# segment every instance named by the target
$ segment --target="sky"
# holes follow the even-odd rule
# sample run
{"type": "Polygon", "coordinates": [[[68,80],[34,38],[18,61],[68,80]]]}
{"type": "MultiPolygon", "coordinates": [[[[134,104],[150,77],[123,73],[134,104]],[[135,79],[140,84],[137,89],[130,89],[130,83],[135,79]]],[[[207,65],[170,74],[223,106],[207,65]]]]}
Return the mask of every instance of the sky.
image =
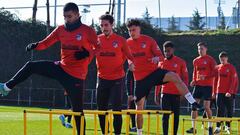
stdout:
{"type": "MultiPolygon", "coordinates": [[[[172,17],[170,16],[179,17],[191,17],[194,10],[198,9],[201,14],[201,16],[205,16],[205,0],[160,0],[160,11],[161,17],[172,17]]],[[[158,0],[126,0],[126,18],[141,18],[147,7],[151,17],[159,17],[159,7],[158,0]]],[[[91,24],[92,19],[97,23],[100,15],[105,13],[108,9],[108,5],[102,6],[91,6],[87,9],[91,11],[86,14],[81,14],[83,19],[82,20],[84,23],[91,24]]],[[[33,7],[34,0],[0,0],[0,8],[3,7],[7,8],[12,7],[33,7]]],[[[57,0],[57,5],[63,5],[68,2],[74,2],[77,4],[108,4],[109,0],[57,0]]],[[[238,0],[222,0],[222,9],[225,16],[232,16],[232,9],[236,4],[238,0]]],[[[9,9],[10,13],[15,13],[19,18],[23,20],[31,18],[32,14],[32,8],[26,9],[9,9]]],[[[217,16],[217,4],[219,0],[207,0],[207,6],[208,16],[217,16]]],[[[37,19],[42,21],[46,21],[46,8],[38,8],[37,13],[37,19]]],[[[65,22],[62,15],[62,6],[57,9],[57,24],[61,24],[65,22]]],[[[52,26],[54,23],[54,8],[50,8],[50,20],[52,26]]],[[[38,6],[46,6],[46,0],[38,0],[38,6]]],[[[50,5],[54,5],[55,0],[49,0],[50,5]]],[[[123,22],[123,4],[122,7],[122,15],[121,17],[123,22]]],[[[81,11],[84,7],[79,7],[81,11]]],[[[115,0],[116,2],[119,0],[115,0]]]]}

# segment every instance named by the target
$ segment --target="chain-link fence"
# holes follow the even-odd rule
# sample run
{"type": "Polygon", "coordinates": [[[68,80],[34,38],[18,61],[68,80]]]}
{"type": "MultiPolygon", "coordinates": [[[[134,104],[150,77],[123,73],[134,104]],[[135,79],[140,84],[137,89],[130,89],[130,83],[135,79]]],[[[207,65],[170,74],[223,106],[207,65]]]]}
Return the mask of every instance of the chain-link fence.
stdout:
{"type": "MultiPolygon", "coordinates": [[[[50,108],[64,108],[66,104],[66,102],[64,96],[64,91],[63,89],[51,88],[35,88],[21,87],[17,87],[11,92],[10,92],[9,96],[0,98],[0,105],[4,105],[25,106],[34,106],[50,108]]],[[[84,108],[87,109],[96,109],[96,89],[86,89],[84,97],[84,108]]],[[[146,104],[146,109],[160,109],[160,106],[155,105],[154,100],[154,91],[152,90],[149,95],[146,104]]],[[[190,114],[191,108],[190,110],[190,106],[184,98],[185,97],[181,97],[181,113],[184,114],[190,114]]],[[[234,109],[235,115],[236,115],[240,114],[240,105],[235,103],[237,103],[240,101],[240,96],[238,95],[237,94],[234,104],[234,109]]],[[[123,109],[127,109],[127,99],[126,92],[124,92],[123,100],[122,105],[123,109]]],[[[215,112],[216,111],[215,107],[213,107],[213,111],[215,112]]],[[[112,98],[111,100],[110,98],[110,104],[111,102],[112,98]]],[[[111,107],[111,105],[108,106],[111,107]]]]}

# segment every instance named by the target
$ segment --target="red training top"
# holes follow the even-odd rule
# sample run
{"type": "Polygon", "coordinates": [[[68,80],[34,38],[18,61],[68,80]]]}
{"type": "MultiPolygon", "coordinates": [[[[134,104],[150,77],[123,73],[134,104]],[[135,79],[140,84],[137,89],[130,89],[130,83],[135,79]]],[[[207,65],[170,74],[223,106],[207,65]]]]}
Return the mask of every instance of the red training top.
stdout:
{"type": "Polygon", "coordinates": [[[134,58],[135,70],[133,73],[134,73],[134,79],[137,80],[141,80],[145,78],[146,76],[150,74],[158,68],[158,65],[151,62],[151,58],[155,57],[159,57],[160,61],[164,60],[163,59],[163,56],[161,51],[159,47],[154,39],[148,36],[144,35],[140,35],[140,37],[136,39],[129,38],[127,41],[127,45],[128,45],[131,51],[134,58]]]}
{"type": "Polygon", "coordinates": [[[221,64],[217,65],[216,71],[216,76],[214,82],[214,93],[221,93],[225,94],[226,93],[230,93],[230,94],[234,93],[236,85],[237,75],[236,70],[232,64],[221,64]]]}
{"type": "Polygon", "coordinates": [[[90,27],[86,25],[82,24],[80,27],[75,30],[70,32],[66,31],[63,25],[59,26],[54,30],[46,38],[39,42],[38,46],[34,49],[39,50],[43,50],[51,46],[58,41],[62,42],[61,43],[61,58],[60,65],[66,73],[67,73],[74,77],[85,80],[88,70],[88,66],[92,58],[93,53],[91,53],[92,51],[93,45],[96,46],[97,44],[97,36],[95,31],[90,27]],[[83,47],[89,51],[91,56],[87,58],[81,60],[77,60],[74,56],[75,52],[79,51],[83,47]]]}
{"type": "Polygon", "coordinates": [[[207,55],[203,56],[200,56],[194,59],[193,62],[193,68],[194,66],[193,73],[193,81],[197,82],[196,83],[196,85],[203,86],[211,86],[212,88],[213,82],[214,72],[216,64],[216,62],[211,56],[207,55]],[[201,76],[205,77],[204,78],[202,81],[201,76]]]}
{"type": "Polygon", "coordinates": [[[125,75],[123,65],[126,59],[126,57],[132,61],[133,61],[133,57],[128,46],[126,44],[126,39],[114,33],[108,37],[103,34],[102,34],[98,36],[100,43],[100,49],[97,51],[99,51],[96,55],[96,61],[98,72],[98,76],[103,79],[112,80],[118,79],[124,77],[125,75]]]}
{"type": "MultiPolygon", "coordinates": [[[[168,70],[174,72],[180,76],[180,77],[187,86],[189,81],[188,76],[188,71],[186,66],[186,62],[182,59],[176,56],[174,56],[170,59],[165,58],[164,61],[159,63],[159,67],[162,69],[168,70]]],[[[163,85],[162,86],[162,90],[161,88],[162,93],[167,94],[169,94],[180,95],[180,94],[177,88],[173,82],[170,82],[163,85]]],[[[160,91],[160,87],[157,87],[156,90],[155,94],[158,95],[160,91]]]]}

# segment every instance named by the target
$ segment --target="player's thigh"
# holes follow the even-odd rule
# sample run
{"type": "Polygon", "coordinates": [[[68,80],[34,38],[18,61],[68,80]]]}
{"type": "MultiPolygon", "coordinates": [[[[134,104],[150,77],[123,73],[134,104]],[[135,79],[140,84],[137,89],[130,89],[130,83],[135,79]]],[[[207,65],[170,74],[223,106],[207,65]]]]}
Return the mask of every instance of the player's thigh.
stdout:
{"type": "MultiPolygon", "coordinates": [[[[211,101],[212,97],[212,87],[210,86],[204,86],[202,87],[202,91],[203,95],[202,93],[203,97],[203,98],[205,101],[211,101]]],[[[210,103],[211,102],[209,102],[209,103],[210,103]]]]}
{"type": "Polygon", "coordinates": [[[202,90],[201,86],[196,85],[195,87],[194,85],[193,92],[193,98],[195,99],[199,99],[200,100],[203,96],[202,90]]]}
{"type": "Polygon", "coordinates": [[[148,81],[150,80],[139,80],[141,81],[136,81],[135,84],[135,91],[134,89],[135,101],[136,103],[142,99],[143,98],[147,98],[151,90],[152,86],[152,84],[148,81]]]}
{"type": "Polygon", "coordinates": [[[64,85],[64,87],[68,94],[69,98],[70,99],[73,111],[82,111],[83,109],[83,102],[84,96],[85,86],[85,82],[84,80],[76,79],[71,79],[71,82],[68,83],[64,85]]]}
{"type": "Polygon", "coordinates": [[[121,108],[123,94],[124,82],[124,78],[119,79],[115,80],[115,82],[112,88],[111,89],[111,93],[113,108],[115,110],[120,110],[121,108]]]}

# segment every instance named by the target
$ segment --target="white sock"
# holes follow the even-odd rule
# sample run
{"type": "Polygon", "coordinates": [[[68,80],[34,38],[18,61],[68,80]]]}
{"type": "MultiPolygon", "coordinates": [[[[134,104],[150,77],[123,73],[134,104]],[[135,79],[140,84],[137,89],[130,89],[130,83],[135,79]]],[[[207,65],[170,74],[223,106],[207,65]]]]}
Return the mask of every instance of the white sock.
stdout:
{"type": "Polygon", "coordinates": [[[195,122],[193,120],[192,122],[192,128],[194,128],[194,126],[195,122]]]}
{"type": "Polygon", "coordinates": [[[142,129],[137,129],[137,135],[142,135],[142,129]]]}
{"type": "Polygon", "coordinates": [[[208,122],[208,127],[212,127],[212,122],[208,122]]]}
{"type": "Polygon", "coordinates": [[[11,91],[11,89],[6,86],[6,83],[4,83],[4,90],[9,91],[11,91]]]}
{"type": "Polygon", "coordinates": [[[188,93],[184,95],[187,100],[190,104],[192,104],[197,101],[195,100],[190,92],[188,92],[188,93]]]}

